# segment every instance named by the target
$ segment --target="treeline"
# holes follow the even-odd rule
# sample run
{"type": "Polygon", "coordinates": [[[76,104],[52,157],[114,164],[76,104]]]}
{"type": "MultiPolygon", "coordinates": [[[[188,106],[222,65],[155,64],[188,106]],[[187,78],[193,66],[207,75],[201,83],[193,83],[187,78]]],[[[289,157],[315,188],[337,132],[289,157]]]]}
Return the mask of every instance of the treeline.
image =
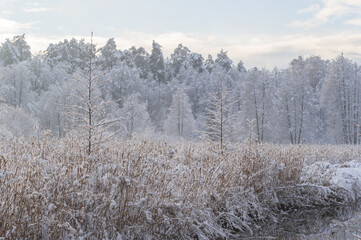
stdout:
{"type": "Polygon", "coordinates": [[[92,53],[98,74],[105,80],[97,92],[99,101],[113,101],[105,110],[109,119],[123,119],[110,129],[126,138],[134,134],[163,134],[188,139],[200,139],[205,136],[213,140],[218,140],[217,127],[224,130],[224,141],[242,141],[250,135],[259,142],[290,143],[294,144],[313,143],[359,144],[361,140],[360,132],[361,90],[361,68],[354,62],[341,54],[332,60],[324,60],[317,56],[294,58],[286,69],[273,69],[245,68],[242,61],[234,64],[225,51],[221,50],[214,59],[210,54],[205,58],[200,54],[191,51],[180,43],[169,58],[164,58],[161,46],[154,41],[150,54],[143,47],[118,50],[114,39],[109,39],[105,45],[99,48],[82,40],[70,39],[51,45],[41,54],[32,56],[24,35],[5,40],[0,46],[0,135],[5,137],[33,135],[34,131],[49,130],[56,136],[64,138],[73,121],[66,113],[72,95],[76,95],[72,79],[74,75],[89,72],[87,61],[92,53]]]}

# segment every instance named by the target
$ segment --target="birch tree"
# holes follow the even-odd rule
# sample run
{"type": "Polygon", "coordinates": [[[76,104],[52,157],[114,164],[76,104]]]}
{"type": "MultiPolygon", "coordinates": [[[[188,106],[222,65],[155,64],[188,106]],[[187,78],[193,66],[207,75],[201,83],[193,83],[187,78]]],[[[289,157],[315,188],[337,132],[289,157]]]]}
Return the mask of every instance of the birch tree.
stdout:
{"type": "Polygon", "coordinates": [[[334,60],[332,62],[329,69],[329,73],[326,77],[325,83],[322,92],[322,104],[326,114],[326,122],[328,126],[327,132],[329,136],[335,143],[350,144],[355,144],[360,143],[360,130],[358,126],[360,125],[360,97],[361,91],[360,76],[360,70],[357,64],[353,64],[352,61],[346,58],[341,54],[334,60]]]}
{"type": "Polygon", "coordinates": [[[254,130],[255,130],[258,142],[264,142],[267,129],[267,125],[269,124],[270,114],[272,106],[273,101],[273,97],[271,94],[273,87],[271,83],[270,73],[264,69],[260,70],[255,68],[248,72],[247,76],[244,82],[244,88],[242,94],[242,111],[245,118],[246,118],[244,124],[247,124],[248,120],[254,120],[255,126],[254,130]]]}
{"type": "Polygon", "coordinates": [[[165,122],[165,130],[166,134],[180,137],[189,138],[195,135],[196,126],[190,103],[189,104],[189,99],[185,91],[183,86],[180,87],[173,95],[172,103],[170,107],[169,113],[166,121],[165,122]]]}

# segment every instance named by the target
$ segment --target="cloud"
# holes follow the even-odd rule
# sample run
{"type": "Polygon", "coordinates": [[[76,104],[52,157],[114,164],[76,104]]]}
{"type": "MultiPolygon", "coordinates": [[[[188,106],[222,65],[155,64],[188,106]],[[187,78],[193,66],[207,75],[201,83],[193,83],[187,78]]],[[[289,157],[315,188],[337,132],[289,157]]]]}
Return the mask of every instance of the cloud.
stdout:
{"type": "Polygon", "coordinates": [[[32,8],[24,9],[24,12],[33,13],[48,12],[52,11],[54,10],[50,8],[40,7],[35,7],[37,8],[32,8]]]}
{"type": "MultiPolygon", "coordinates": [[[[247,67],[263,67],[272,68],[276,66],[282,67],[286,67],[292,59],[301,56],[310,56],[315,55],[330,59],[334,58],[342,52],[348,57],[356,61],[361,62],[361,57],[359,53],[361,52],[361,33],[354,33],[344,32],[336,34],[324,35],[310,35],[300,34],[280,36],[270,35],[244,36],[225,36],[219,37],[212,35],[204,35],[193,33],[188,33],[172,32],[160,34],[152,34],[128,31],[114,37],[118,47],[121,50],[128,49],[132,46],[143,47],[150,53],[152,40],[154,40],[163,46],[163,52],[165,57],[169,57],[180,42],[191,50],[191,51],[201,53],[205,59],[209,53],[215,58],[221,49],[228,51],[228,55],[236,65],[241,58],[247,67]]],[[[45,50],[50,43],[56,43],[65,39],[71,39],[73,36],[49,36],[28,34],[26,38],[34,53],[45,50]]],[[[109,38],[95,35],[94,40],[98,48],[103,46],[109,38]]],[[[74,36],[77,39],[84,39],[90,42],[90,36],[74,36]]]]}
{"type": "Polygon", "coordinates": [[[0,5],[5,5],[11,3],[18,2],[18,0],[0,0],[0,5]]]}
{"type": "Polygon", "coordinates": [[[353,18],[355,19],[351,19],[345,22],[348,24],[357,26],[361,26],[361,18],[353,18]]]}
{"type": "Polygon", "coordinates": [[[319,8],[321,8],[319,4],[313,4],[308,7],[300,10],[299,9],[298,13],[303,14],[315,12],[316,11],[321,9],[319,8]]]}
{"type": "Polygon", "coordinates": [[[5,11],[1,11],[1,15],[4,17],[5,15],[6,17],[11,15],[15,12],[8,10],[3,10],[5,11]]]}
{"type": "Polygon", "coordinates": [[[335,18],[340,19],[348,16],[353,15],[361,16],[361,0],[319,0],[322,2],[322,6],[314,4],[309,7],[305,9],[301,9],[299,12],[304,14],[307,13],[314,12],[314,14],[311,18],[304,21],[294,21],[289,25],[295,27],[310,28],[315,27],[324,24],[328,23],[331,19],[335,18]]]}
{"type": "MultiPolygon", "coordinates": [[[[302,28],[311,28],[321,24],[321,21],[315,21],[315,19],[308,19],[310,20],[302,21],[294,21],[289,24],[289,26],[293,27],[302,28]]],[[[324,22],[323,20],[322,22],[324,22]]]]}
{"type": "Polygon", "coordinates": [[[34,24],[30,23],[19,23],[15,21],[9,19],[3,18],[0,17],[0,34],[19,34],[19,32],[23,31],[30,28],[34,24]]]}

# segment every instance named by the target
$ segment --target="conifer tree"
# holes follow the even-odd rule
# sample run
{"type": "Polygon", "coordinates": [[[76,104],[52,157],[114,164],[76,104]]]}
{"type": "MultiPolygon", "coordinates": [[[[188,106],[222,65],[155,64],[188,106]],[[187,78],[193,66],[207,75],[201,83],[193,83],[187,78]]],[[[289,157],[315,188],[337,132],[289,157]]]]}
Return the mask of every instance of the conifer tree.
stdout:
{"type": "Polygon", "coordinates": [[[104,73],[100,72],[100,70],[95,68],[95,63],[96,59],[95,52],[95,47],[93,44],[93,34],[92,32],[91,37],[90,49],[88,55],[88,61],[83,65],[87,65],[83,72],[75,72],[73,76],[74,84],[74,94],[71,95],[73,102],[66,106],[69,111],[69,115],[75,125],[76,130],[85,141],[86,143],[86,151],[89,156],[92,153],[95,145],[102,143],[115,134],[115,133],[110,134],[106,133],[110,126],[119,121],[119,119],[107,119],[107,107],[114,102],[110,101],[103,101],[101,94],[100,89],[106,80],[104,80],[104,73]]]}
{"type": "Polygon", "coordinates": [[[149,61],[150,69],[150,70],[153,75],[154,80],[159,84],[165,83],[165,67],[163,54],[161,49],[161,45],[160,45],[153,40],[152,49],[152,50],[149,61]]]}

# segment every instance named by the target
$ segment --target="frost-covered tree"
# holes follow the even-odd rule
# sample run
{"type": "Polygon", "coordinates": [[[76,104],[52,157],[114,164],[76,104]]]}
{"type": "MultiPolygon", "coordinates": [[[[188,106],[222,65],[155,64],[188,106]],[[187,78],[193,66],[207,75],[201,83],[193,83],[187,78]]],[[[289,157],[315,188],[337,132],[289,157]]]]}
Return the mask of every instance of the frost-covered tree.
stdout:
{"type": "Polygon", "coordinates": [[[4,98],[7,103],[14,106],[27,108],[28,110],[33,111],[34,109],[35,93],[31,91],[31,82],[34,77],[30,71],[29,72],[27,61],[22,62],[17,64],[9,65],[3,69],[3,78],[1,79],[2,83],[0,86],[0,91],[2,98],[4,98]]]}
{"type": "Polygon", "coordinates": [[[234,125],[233,125],[236,115],[233,109],[236,101],[233,97],[232,91],[228,83],[228,77],[224,69],[218,66],[212,73],[211,77],[216,84],[215,88],[209,95],[208,102],[205,114],[205,126],[204,137],[208,140],[210,140],[218,143],[221,149],[225,147],[228,142],[232,141],[235,132],[234,125]]]}
{"type": "Polygon", "coordinates": [[[150,54],[149,62],[150,70],[153,76],[153,79],[159,84],[165,83],[165,66],[163,54],[161,49],[161,45],[160,45],[153,40],[152,47],[151,56],[150,54]]]}
{"type": "Polygon", "coordinates": [[[139,94],[135,93],[130,95],[125,99],[123,108],[121,110],[121,115],[123,119],[119,124],[124,128],[125,136],[130,137],[135,133],[142,134],[147,134],[153,132],[154,129],[149,116],[147,109],[147,103],[141,102],[139,94]]]}
{"type": "Polygon", "coordinates": [[[172,70],[172,74],[175,78],[181,69],[182,68],[187,67],[189,58],[190,50],[186,47],[181,44],[178,45],[178,46],[171,55],[170,61],[172,70]]]}
{"type": "Polygon", "coordinates": [[[144,99],[146,98],[146,94],[149,89],[147,89],[147,84],[150,84],[145,80],[140,78],[138,69],[131,68],[126,64],[122,62],[109,71],[107,75],[109,80],[105,82],[102,88],[103,94],[108,93],[110,94],[112,100],[117,102],[122,108],[123,104],[123,100],[128,96],[135,93],[139,93],[144,99]]]}
{"type": "Polygon", "coordinates": [[[269,140],[270,130],[270,121],[274,99],[274,89],[271,81],[270,74],[267,70],[254,68],[255,69],[250,70],[244,80],[243,85],[243,89],[241,97],[242,101],[242,111],[244,118],[243,124],[245,128],[248,124],[249,119],[254,121],[254,129],[258,142],[263,142],[269,140]]]}
{"type": "MultiPolygon", "coordinates": [[[[36,115],[39,120],[40,126],[44,129],[50,130],[54,135],[60,138],[65,136],[65,131],[67,127],[68,123],[67,121],[72,120],[67,118],[67,105],[70,104],[70,100],[74,85],[70,79],[58,83],[50,86],[49,90],[45,92],[40,96],[37,106],[39,110],[36,115]]],[[[62,77],[67,77],[66,75],[62,77]]]]}
{"type": "Polygon", "coordinates": [[[117,46],[115,42],[114,38],[110,38],[104,46],[98,50],[100,54],[97,60],[97,65],[101,65],[99,66],[104,70],[109,70],[116,66],[119,62],[122,54],[118,49],[117,51],[117,46]]]}
{"type": "Polygon", "coordinates": [[[240,73],[245,73],[247,71],[245,67],[244,68],[244,64],[242,60],[240,60],[237,65],[237,71],[242,72],[240,73]]]}
{"type": "Polygon", "coordinates": [[[95,146],[101,143],[114,134],[108,134],[107,131],[112,124],[116,123],[120,119],[108,119],[106,109],[112,102],[104,101],[101,95],[101,87],[104,83],[104,73],[100,72],[100,70],[95,68],[95,54],[93,44],[92,35],[91,37],[90,47],[87,58],[84,59],[84,72],[76,72],[72,77],[74,85],[72,97],[72,102],[71,102],[65,106],[69,109],[69,116],[75,125],[74,127],[86,143],[86,151],[89,155],[92,153],[95,146]]]}
{"type": "Polygon", "coordinates": [[[185,82],[187,89],[187,94],[189,97],[190,103],[192,107],[192,111],[197,121],[201,121],[200,120],[204,114],[208,99],[207,98],[208,90],[207,85],[209,85],[210,74],[206,71],[200,72],[193,68],[189,68],[182,71],[178,76],[184,78],[184,80],[179,80],[179,82],[185,82]]]}
{"type": "Polygon", "coordinates": [[[37,123],[37,119],[33,117],[30,113],[23,109],[18,107],[10,106],[1,101],[0,102],[0,138],[5,137],[5,138],[18,137],[26,136],[27,137],[32,135],[35,131],[35,124],[37,123]]]}
{"type": "Polygon", "coordinates": [[[137,48],[133,46],[133,47],[129,49],[129,50],[131,54],[132,60],[139,73],[140,78],[146,79],[148,77],[150,69],[149,62],[150,54],[142,47],[137,48]]]}
{"type": "Polygon", "coordinates": [[[215,61],[215,63],[227,71],[229,71],[232,67],[232,65],[233,61],[228,57],[227,52],[222,49],[217,55],[217,57],[215,61]]]}
{"type": "Polygon", "coordinates": [[[210,55],[208,55],[207,59],[205,61],[204,66],[206,70],[210,73],[212,72],[212,71],[215,67],[215,63],[212,56],[210,55]]]}
{"type": "Polygon", "coordinates": [[[16,64],[23,61],[28,60],[31,58],[30,46],[27,43],[25,39],[25,34],[22,35],[14,36],[13,39],[6,39],[6,41],[1,45],[0,52],[0,60],[4,66],[10,65],[12,64],[16,64]]]}
{"type": "Polygon", "coordinates": [[[188,97],[185,91],[184,86],[180,86],[173,95],[172,101],[167,118],[165,122],[164,130],[165,129],[165,134],[179,137],[190,138],[196,136],[196,125],[194,117],[192,113],[191,105],[190,105],[188,97]]]}
{"type": "Polygon", "coordinates": [[[282,80],[279,86],[278,95],[279,99],[278,103],[279,105],[278,110],[280,114],[280,120],[279,122],[283,127],[282,133],[287,133],[288,141],[293,144],[299,144],[305,142],[315,142],[315,135],[319,133],[317,127],[319,124],[319,107],[317,97],[318,93],[313,90],[311,83],[306,70],[306,62],[301,56],[297,59],[294,59],[290,64],[290,68],[283,72],[282,80]]]}
{"type": "Polygon", "coordinates": [[[325,111],[328,135],[335,143],[352,144],[360,143],[360,113],[361,108],[360,101],[361,92],[360,75],[360,68],[349,59],[345,58],[342,54],[332,61],[322,91],[322,104],[325,111]]]}
{"type": "Polygon", "coordinates": [[[196,70],[201,73],[204,69],[203,62],[204,60],[201,54],[195,53],[190,53],[188,62],[189,66],[190,66],[195,70],[196,70]]]}
{"type": "Polygon", "coordinates": [[[45,52],[45,61],[52,67],[59,64],[63,64],[67,69],[67,71],[72,73],[77,69],[85,70],[87,67],[86,60],[91,52],[95,57],[95,46],[85,42],[84,38],[79,41],[74,38],[73,37],[70,41],[66,39],[62,42],[55,44],[50,44],[45,52]]]}

